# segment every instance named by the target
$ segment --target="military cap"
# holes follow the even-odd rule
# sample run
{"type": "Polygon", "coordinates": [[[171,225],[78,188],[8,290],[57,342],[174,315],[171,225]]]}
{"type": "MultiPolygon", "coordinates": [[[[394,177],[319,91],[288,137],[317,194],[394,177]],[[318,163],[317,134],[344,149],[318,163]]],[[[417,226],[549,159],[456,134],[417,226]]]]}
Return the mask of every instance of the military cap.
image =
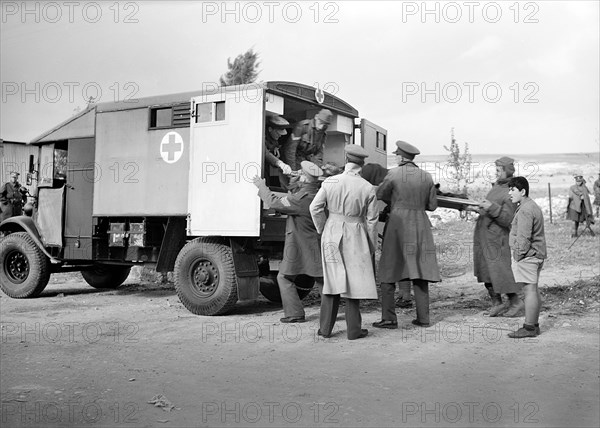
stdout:
{"type": "Polygon", "coordinates": [[[19,177],[20,173],[15,171],[11,171],[13,172],[10,172],[10,176],[12,176],[19,177]]]}
{"type": "Polygon", "coordinates": [[[495,161],[495,164],[499,166],[506,166],[512,164],[514,164],[514,159],[505,156],[500,158],[495,161]]]}
{"type": "Polygon", "coordinates": [[[301,162],[301,167],[305,174],[309,175],[313,177],[317,178],[323,175],[323,170],[317,165],[312,162],[306,160],[301,162]]]}
{"type": "Polygon", "coordinates": [[[330,110],[326,109],[323,109],[319,111],[319,113],[315,116],[323,122],[329,124],[331,124],[333,118],[333,114],[330,110]]]}
{"type": "Polygon", "coordinates": [[[397,150],[393,153],[399,155],[408,159],[413,159],[416,155],[420,154],[420,151],[414,146],[406,142],[400,140],[396,142],[397,148],[397,150]]]}
{"type": "Polygon", "coordinates": [[[368,158],[368,153],[365,149],[360,146],[353,144],[349,144],[344,147],[344,149],[347,157],[349,161],[355,162],[355,161],[359,162],[363,161],[367,156],[368,158]]]}
{"type": "Polygon", "coordinates": [[[282,117],[278,115],[268,116],[268,120],[269,126],[270,126],[274,128],[283,129],[289,127],[290,127],[290,123],[285,119],[282,117]]]}
{"type": "Polygon", "coordinates": [[[495,165],[503,167],[505,172],[506,172],[508,177],[512,177],[515,172],[514,159],[505,156],[500,158],[495,161],[495,165]]]}

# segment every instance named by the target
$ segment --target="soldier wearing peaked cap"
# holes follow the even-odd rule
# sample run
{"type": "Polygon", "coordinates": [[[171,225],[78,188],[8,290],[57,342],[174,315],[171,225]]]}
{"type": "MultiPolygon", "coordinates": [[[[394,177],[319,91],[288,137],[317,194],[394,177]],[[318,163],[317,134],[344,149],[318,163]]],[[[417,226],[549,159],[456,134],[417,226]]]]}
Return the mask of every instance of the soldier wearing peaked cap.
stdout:
{"type": "Polygon", "coordinates": [[[22,207],[27,201],[27,189],[21,186],[22,185],[18,182],[19,172],[13,171],[10,175],[10,181],[5,183],[0,189],[0,222],[1,222],[11,217],[22,215],[22,207]]]}
{"type": "Polygon", "coordinates": [[[323,272],[321,258],[320,237],[312,221],[309,208],[320,186],[319,177],[324,173],[316,164],[304,160],[301,164],[301,171],[298,183],[298,190],[293,194],[289,193],[283,197],[279,197],[270,191],[263,179],[256,177],[253,182],[259,189],[258,193],[266,207],[270,207],[287,215],[286,228],[286,234],[283,258],[277,278],[283,305],[284,315],[280,322],[287,323],[305,322],[305,311],[297,292],[295,282],[299,275],[306,275],[314,277],[316,285],[321,288],[323,283],[323,272]]]}
{"type": "Polygon", "coordinates": [[[286,128],[290,127],[289,121],[278,115],[268,116],[265,137],[265,161],[274,168],[278,168],[279,172],[280,182],[287,182],[287,178],[283,175],[290,175],[292,171],[291,167],[280,159],[281,157],[281,146],[280,139],[288,134],[286,128]]]}
{"type": "Polygon", "coordinates": [[[323,147],[326,142],[326,132],[333,119],[333,113],[327,109],[322,109],[311,119],[303,120],[295,124],[293,132],[283,146],[283,152],[282,159],[294,170],[299,170],[301,160],[309,160],[320,166],[323,164],[323,147]]]}
{"type": "Polygon", "coordinates": [[[421,152],[409,143],[398,140],[396,152],[400,166],[390,170],[377,190],[377,197],[390,205],[391,209],[384,235],[378,274],[381,285],[382,305],[382,320],[372,324],[376,327],[393,329],[398,327],[394,297],[395,283],[399,281],[412,280],[414,289],[417,317],[412,323],[419,326],[428,326],[430,322],[429,315],[429,299],[428,286],[429,282],[440,282],[440,277],[431,225],[425,210],[432,211],[437,208],[437,200],[436,189],[430,174],[422,170],[413,162],[414,157],[421,152]]]}
{"type": "Polygon", "coordinates": [[[310,206],[311,215],[318,232],[322,233],[321,242],[324,278],[320,314],[320,325],[319,334],[324,337],[330,337],[337,315],[340,298],[346,298],[346,314],[347,336],[350,340],[366,337],[369,331],[361,328],[362,320],[359,307],[359,299],[376,299],[377,296],[372,258],[376,248],[377,238],[378,206],[373,186],[360,176],[360,171],[368,154],[362,147],[348,144],[345,148],[347,162],[343,173],[327,178],[310,206]]]}

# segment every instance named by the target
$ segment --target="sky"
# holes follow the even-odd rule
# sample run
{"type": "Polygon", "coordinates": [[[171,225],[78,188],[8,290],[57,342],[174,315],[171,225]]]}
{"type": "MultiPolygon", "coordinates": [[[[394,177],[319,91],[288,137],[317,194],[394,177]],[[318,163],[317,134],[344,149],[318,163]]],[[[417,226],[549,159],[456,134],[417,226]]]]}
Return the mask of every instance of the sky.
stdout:
{"type": "Polygon", "coordinates": [[[283,80],[318,86],[348,102],[365,118],[387,129],[390,149],[396,140],[405,140],[418,147],[422,154],[443,154],[453,128],[459,146],[468,143],[472,154],[580,153],[600,151],[599,135],[600,101],[599,37],[600,1],[459,1],[455,2],[421,1],[340,1],[172,2],[161,1],[139,2],[37,2],[1,1],[0,76],[2,87],[0,138],[11,141],[29,141],[68,118],[92,96],[99,102],[197,90],[216,82],[227,69],[227,60],[252,48],[260,54],[260,81],[283,80]]]}

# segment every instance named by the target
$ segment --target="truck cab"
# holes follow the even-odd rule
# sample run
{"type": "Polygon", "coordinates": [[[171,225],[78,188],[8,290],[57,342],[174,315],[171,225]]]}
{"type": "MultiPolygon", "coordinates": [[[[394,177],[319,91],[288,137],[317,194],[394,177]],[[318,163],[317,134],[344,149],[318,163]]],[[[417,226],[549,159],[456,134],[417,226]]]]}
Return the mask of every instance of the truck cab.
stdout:
{"type": "MultiPolygon", "coordinates": [[[[223,87],[213,86],[199,91],[96,104],[39,136],[30,143],[39,149],[38,163],[30,167],[30,177],[36,183],[35,206],[32,216],[13,217],[0,224],[0,230],[5,235],[0,249],[0,277],[2,290],[12,298],[39,296],[53,273],[80,270],[86,282],[95,288],[115,288],[121,285],[134,265],[150,265],[158,272],[173,272],[178,296],[187,309],[198,315],[215,315],[229,312],[239,300],[257,299],[259,292],[272,301],[280,299],[275,279],[285,240],[285,215],[264,208],[252,182],[254,175],[263,176],[275,192],[282,190],[272,170],[265,161],[265,124],[269,115],[278,114],[292,123],[311,118],[322,108],[330,109],[334,115],[328,130],[323,160],[343,167],[345,144],[361,144],[370,154],[366,161],[387,166],[386,130],[368,121],[359,121],[358,111],[336,96],[299,83],[277,81],[255,84],[223,87]]],[[[312,281],[307,277],[301,295],[308,294],[312,281]]]]}

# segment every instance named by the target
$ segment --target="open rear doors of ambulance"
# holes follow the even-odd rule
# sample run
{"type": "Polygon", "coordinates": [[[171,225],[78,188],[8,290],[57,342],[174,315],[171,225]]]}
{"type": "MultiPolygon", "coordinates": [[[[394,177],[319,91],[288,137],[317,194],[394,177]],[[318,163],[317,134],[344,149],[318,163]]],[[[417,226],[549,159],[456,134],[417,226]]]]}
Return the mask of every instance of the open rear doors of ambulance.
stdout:
{"type": "Polygon", "coordinates": [[[369,153],[369,157],[366,160],[367,163],[376,163],[388,169],[387,162],[388,162],[387,145],[387,130],[366,119],[361,119],[360,124],[360,145],[369,153]]]}
{"type": "Polygon", "coordinates": [[[188,195],[189,230],[188,234],[194,236],[259,236],[260,216],[260,199],[256,197],[256,189],[252,182],[252,177],[261,175],[263,148],[263,126],[264,90],[259,84],[227,88],[217,93],[193,97],[191,106],[192,112],[190,131],[190,176],[188,195]]]}

